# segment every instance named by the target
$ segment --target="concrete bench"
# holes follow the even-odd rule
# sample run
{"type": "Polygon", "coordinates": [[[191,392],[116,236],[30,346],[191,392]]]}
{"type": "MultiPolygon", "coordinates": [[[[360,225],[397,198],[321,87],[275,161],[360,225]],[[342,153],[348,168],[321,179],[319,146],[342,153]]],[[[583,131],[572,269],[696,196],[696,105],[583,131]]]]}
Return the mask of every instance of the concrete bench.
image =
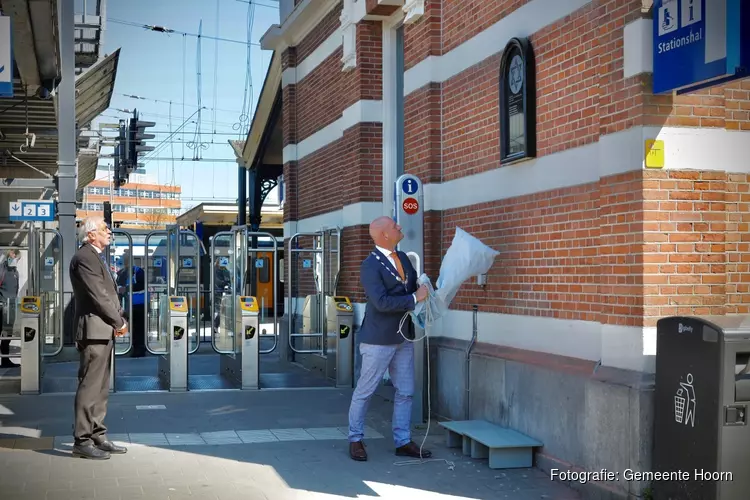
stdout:
{"type": "Polygon", "coordinates": [[[469,455],[473,458],[488,458],[490,469],[521,468],[533,467],[533,447],[541,447],[544,443],[513,430],[480,420],[472,420],[470,421],[448,421],[439,423],[447,432],[446,436],[447,446],[451,448],[462,447],[463,455],[469,455]]]}

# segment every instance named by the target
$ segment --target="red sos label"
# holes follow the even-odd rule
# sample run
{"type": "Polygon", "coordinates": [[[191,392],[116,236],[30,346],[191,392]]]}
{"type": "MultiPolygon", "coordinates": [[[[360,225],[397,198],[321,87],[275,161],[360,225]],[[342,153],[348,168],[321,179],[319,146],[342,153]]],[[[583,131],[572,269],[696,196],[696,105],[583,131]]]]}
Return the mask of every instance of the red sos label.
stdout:
{"type": "Polygon", "coordinates": [[[414,198],[409,197],[404,200],[402,204],[402,208],[405,213],[411,215],[416,214],[419,209],[419,205],[418,201],[414,198]]]}

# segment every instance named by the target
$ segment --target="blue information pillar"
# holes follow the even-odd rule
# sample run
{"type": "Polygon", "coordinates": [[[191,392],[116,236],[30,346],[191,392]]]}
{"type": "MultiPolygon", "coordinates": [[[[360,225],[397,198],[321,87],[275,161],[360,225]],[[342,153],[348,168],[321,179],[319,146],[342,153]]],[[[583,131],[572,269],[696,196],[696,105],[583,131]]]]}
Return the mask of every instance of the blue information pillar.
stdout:
{"type": "MultiPolygon", "coordinates": [[[[401,226],[404,236],[397,249],[407,254],[418,275],[424,272],[424,207],[422,183],[418,177],[406,173],[397,179],[394,186],[395,220],[401,226]]],[[[415,343],[414,348],[414,359],[415,377],[412,414],[412,423],[423,423],[426,417],[425,367],[425,356],[430,355],[426,351],[426,343],[422,340],[415,343]]],[[[416,331],[416,338],[421,338],[423,334],[416,331]]]]}

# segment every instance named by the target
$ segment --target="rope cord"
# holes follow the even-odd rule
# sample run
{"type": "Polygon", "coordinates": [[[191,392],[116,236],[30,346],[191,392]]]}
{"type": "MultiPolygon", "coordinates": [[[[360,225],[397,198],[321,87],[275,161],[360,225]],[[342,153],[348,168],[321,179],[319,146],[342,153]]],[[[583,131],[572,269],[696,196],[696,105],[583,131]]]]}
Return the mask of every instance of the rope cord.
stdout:
{"type": "MultiPolygon", "coordinates": [[[[429,330],[434,318],[430,298],[434,297],[434,290],[428,277],[423,273],[418,280],[418,285],[425,284],[428,288],[428,296],[424,303],[424,335],[419,338],[409,339],[402,331],[404,325],[411,312],[406,312],[400,321],[398,333],[408,342],[415,343],[423,339],[426,343],[427,383],[427,428],[419,449],[421,458],[423,448],[429,434],[431,425],[431,387],[430,383],[431,379],[430,356],[429,335],[429,330]]],[[[417,465],[429,462],[445,462],[448,466],[450,470],[454,470],[455,464],[447,459],[435,458],[426,459],[422,458],[418,459],[393,462],[395,466],[417,465]]]]}

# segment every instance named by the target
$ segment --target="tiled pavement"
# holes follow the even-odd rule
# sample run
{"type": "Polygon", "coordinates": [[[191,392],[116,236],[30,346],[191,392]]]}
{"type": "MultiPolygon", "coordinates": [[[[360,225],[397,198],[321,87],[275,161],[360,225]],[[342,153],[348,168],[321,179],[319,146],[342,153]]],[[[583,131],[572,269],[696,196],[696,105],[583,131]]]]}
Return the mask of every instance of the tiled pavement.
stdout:
{"type": "MultiPolygon", "coordinates": [[[[445,447],[443,435],[433,421],[426,445],[438,460],[417,464],[399,464],[390,437],[391,403],[374,397],[370,409],[366,439],[370,461],[361,464],[347,457],[346,418],[351,390],[300,390],[288,391],[121,394],[111,395],[107,421],[111,437],[129,447],[129,453],[99,462],[70,458],[73,396],[0,396],[0,499],[59,500],[72,499],[251,499],[288,500],[367,498],[410,499],[573,499],[579,496],[537,469],[489,470],[486,460],[473,460],[445,447]]],[[[424,432],[416,430],[414,439],[419,443],[424,432]]]]}

